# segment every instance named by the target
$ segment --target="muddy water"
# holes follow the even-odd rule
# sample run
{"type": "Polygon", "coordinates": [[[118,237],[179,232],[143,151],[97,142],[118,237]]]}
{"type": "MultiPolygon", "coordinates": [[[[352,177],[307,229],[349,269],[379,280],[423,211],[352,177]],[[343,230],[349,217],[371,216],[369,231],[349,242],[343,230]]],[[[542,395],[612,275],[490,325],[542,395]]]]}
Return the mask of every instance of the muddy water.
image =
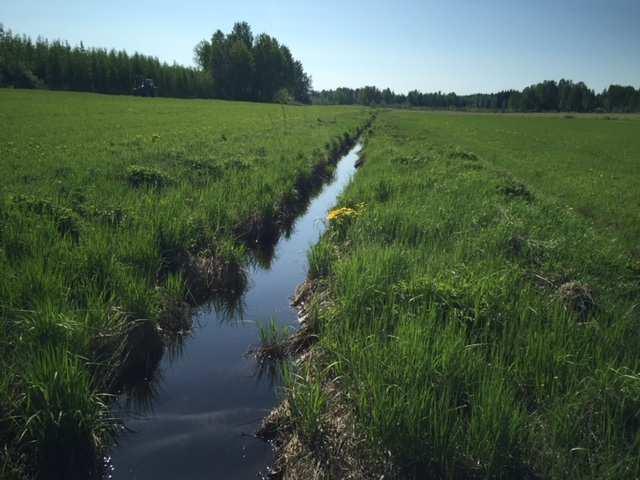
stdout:
{"type": "Polygon", "coordinates": [[[255,479],[265,472],[273,457],[269,444],[252,437],[262,419],[277,402],[273,378],[260,374],[255,361],[245,356],[250,346],[258,344],[259,324],[267,323],[272,318],[284,325],[296,325],[296,316],[289,303],[296,286],[304,281],[307,271],[307,251],[324,230],[323,220],[352,176],[360,146],[356,146],[338,163],[334,177],[310,203],[305,213],[296,220],[289,235],[277,243],[269,268],[252,267],[249,288],[243,298],[241,310],[232,313],[210,306],[196,312],[193,332],[174,355],[165,355],[156,380],[139,402],[121,401],[127,410],[126,427],[131,431],[122,436],[119,447],[111,454],[111,479],[172,479],[255,479]]]}

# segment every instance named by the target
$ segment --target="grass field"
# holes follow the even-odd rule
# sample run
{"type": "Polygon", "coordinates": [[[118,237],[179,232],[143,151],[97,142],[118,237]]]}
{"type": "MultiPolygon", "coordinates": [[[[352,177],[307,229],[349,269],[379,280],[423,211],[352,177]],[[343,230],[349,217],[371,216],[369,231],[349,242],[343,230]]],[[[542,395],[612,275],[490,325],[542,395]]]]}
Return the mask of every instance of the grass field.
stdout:
{"type": "Polygon", "coordinates": [[[38,469],[42,477],[72,478],[110,441],[114,425],[107,395],[122,387],[128,372],[149,376],[162,353],[163,332],[167,335],[186,327],[183,321],[188,318],[185,300],[194,304],[224,292],[236,297],[243,292],[243,268],[262,256],[250,252],[267,246],[304,201],[320,177],[332,169],[331,163],[369,119],[369,111],[351,108],[310,108],[211,101],[166,100],[37,91],[0,90],[0,319],[0,444],[0,477],[17,476],[24,466],[38,469]]]}
{"type": "Polygon", "coordinates": [[[638,157],[640,150],[640,115],[621,115],[612,117],[605,115],[486,115],[467,115],[427,114],[424,120],[425,135],[431,140],[444,144],[463,145],[494,165],[510,172],[541,193],[575,209],[632,246],[637,246],[637,239],[640,235],[640,164],[638,157]]]}
{"type": "MultiPolygon", "coordinates": [[[[286,371],[288,419],[295,433],[281,451],[292,478],[400,476],[406,478],[635,478],[640,476],[640,243],[640,120],[631,116],[618,119],[555,116],[455,115],[406,111],[382,111],[365,137],[364,164],[329,219],[329,230],[309,254],[311,303],[307,325],[320,338],[305,361],[286,371]]],[[[268,250],[346,145],[350,144],[371,118],[371,110],[334,107],[296,107],[211,101],[146,99],[85,94],[0,90],[0,369],[0,478],[18,478],[38,470],[42,478],[66,478],[91,469],[96,456],[116,435],[108,395],[126,387],[130,375],[150,376],[171,336],[188,326],[188,306],[213,298],[233,302],[245,291],[244,269],[252,262],[268,262],[268,250]]],[[[282,333],[263,332],[266,341],[282,333]]]]}
{"type": "Polygon", "coordinates": [[[281,427],[293,427],[294,434],[283,435],[280,463],[295,478],[380,478],[380,474],[412,478],[636,478],[640,475],[640,249],[639,186],[640,124],[637,120],[576,119],[489,115],[449,115],[397,111],[381,113],[365,143],[365,162],[328,221],[331,228],[309,254],[311,303],[307,325],[320,339],[302,365],[287,371],[288,389],[281,427]]]}

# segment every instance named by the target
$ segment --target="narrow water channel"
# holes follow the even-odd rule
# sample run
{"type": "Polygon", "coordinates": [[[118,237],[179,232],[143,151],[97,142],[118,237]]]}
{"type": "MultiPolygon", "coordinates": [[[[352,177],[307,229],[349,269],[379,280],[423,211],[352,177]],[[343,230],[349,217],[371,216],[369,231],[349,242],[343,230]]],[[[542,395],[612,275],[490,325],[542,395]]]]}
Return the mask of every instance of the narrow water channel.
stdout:
{"type": "Polygon", "coordinates": [[[273,319],[283,325],[297,325],[296,314],[289,304],[296,287],[305,280],[307,273],[307,251],[323,232],[325,225],[323,220],[354,173],[360,148],[359,144],[338,162],[334,177],[311,201],[304,214],[297,219],[289,235],[279,239],[269,268],[253,267],[249,273],[249,287],[243,299],[241,312],[230,315],[211,306],[201,308],[195,315],[193,332],[181,346],[180,351],[163,359],[152,397],[146,405],[131,409],[125,423],[130,432],[124,434],[118,447],[111,455],[111,478],[118,480],[145,480],[256,479],[262,474],[273,460],[270,445],[252,437],[261,421],[278,400],[272,379],[267,375],[259,375],[256,362],[245,355],[249,347],[258,343],[259,325],[273,319]]]}

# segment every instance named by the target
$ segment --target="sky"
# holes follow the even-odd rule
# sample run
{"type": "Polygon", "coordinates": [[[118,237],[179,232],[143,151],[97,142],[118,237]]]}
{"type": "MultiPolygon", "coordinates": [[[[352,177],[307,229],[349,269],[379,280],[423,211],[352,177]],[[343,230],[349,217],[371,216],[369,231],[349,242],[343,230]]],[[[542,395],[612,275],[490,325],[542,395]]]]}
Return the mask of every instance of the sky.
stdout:
{"type": "Polygon", "coordinates": [[[164,0],[0,0],[0,23],[17,33],[66,40],[73,45],[83,41],[85,46],[106,47],[153,55],[165,61],[193,65],[193,46],[219,29],[228,33],[236,21],[247,21],[256,33],[268,33],[287,45],[312,77],[315,90],[372,85],[402,93],[415,89],[466,94],[524,87],[543,80],[564,78],[583,81],[598,92],[613,83],[640,87],[640,0],[341,0],[237,0],[233,1],[201,0],[168,1],[164,0]]]}

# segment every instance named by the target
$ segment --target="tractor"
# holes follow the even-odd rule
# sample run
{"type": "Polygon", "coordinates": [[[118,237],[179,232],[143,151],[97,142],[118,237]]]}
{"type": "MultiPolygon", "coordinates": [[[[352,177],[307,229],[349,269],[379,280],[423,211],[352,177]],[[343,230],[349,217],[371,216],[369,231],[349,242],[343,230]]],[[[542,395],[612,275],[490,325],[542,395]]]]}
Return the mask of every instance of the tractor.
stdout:
{"type": "Polygon", "coordinates": [[[149,97],[155,97],[157,89],[154,82],[150,77],[140,81],[137,87],[134,88],[134,95],[138,96],[149,97]]]}

